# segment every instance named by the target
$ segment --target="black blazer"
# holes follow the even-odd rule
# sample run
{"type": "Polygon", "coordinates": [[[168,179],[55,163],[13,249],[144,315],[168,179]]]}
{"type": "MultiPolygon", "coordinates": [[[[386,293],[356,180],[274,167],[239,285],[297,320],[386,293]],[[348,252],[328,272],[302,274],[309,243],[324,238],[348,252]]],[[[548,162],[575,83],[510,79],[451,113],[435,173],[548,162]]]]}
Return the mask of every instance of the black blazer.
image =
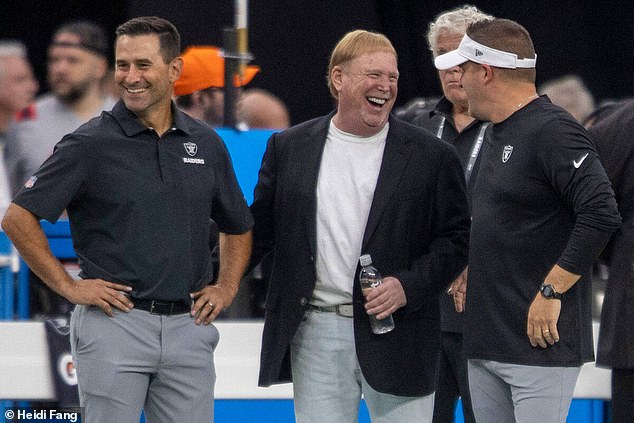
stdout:
{"type": "Polygon", "coordinates": [[[610,268],[610,276],[603,301],[596,363],[600,366],[621,369],[634,369],[634,213],[634,101],[629,101],[622,104],[610,115],[593,125],[588,131],[595,144],[600,159],[611,181],[623,223],[619,231],[614,234],[605,252],[610,268]]]}
{"type": "MultiPolygon", "coordinates": [[[[434,392],[440,344],[438,295],[466,266],[470,223],[463,171],[454,148],[423,129],[415,127],[391,116],[384,155],[362,244],[362,254],[371,254],[374,263],[384,276],[393,275],[401,281],[407,297],[407,305],[394,313],[395,329],[388,334],[373,335],[358,281],[353,281],[354,326],[357,355],[364,377],[376,391],[403,396],[421,396],[434,392]]],[[[331,114],[293,127],[271,137],[265,153],[251,209],[255,219],[253,260],[257,261],[268,252],[273,253],[273,264],[266,305],[259,384],[263,386],[291,381],[289,354],[289,344],[301,322],[315,286],[316,272],[314,260],[316,245],[316,184],[331,114]]]]}

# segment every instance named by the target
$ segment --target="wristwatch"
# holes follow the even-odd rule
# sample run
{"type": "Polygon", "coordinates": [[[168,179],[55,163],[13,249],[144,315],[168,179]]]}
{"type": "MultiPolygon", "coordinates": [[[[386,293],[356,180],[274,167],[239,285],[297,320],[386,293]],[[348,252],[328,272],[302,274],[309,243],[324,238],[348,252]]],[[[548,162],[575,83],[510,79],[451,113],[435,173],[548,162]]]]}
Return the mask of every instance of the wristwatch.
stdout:
{"type": "Polygon", "coordinates": [[[558,293],[551,284],[543,283],[542,282],[539,289],[541,293],[545,298],[550,299],[557,299],[561,300],[563,293],[558,293]]]}

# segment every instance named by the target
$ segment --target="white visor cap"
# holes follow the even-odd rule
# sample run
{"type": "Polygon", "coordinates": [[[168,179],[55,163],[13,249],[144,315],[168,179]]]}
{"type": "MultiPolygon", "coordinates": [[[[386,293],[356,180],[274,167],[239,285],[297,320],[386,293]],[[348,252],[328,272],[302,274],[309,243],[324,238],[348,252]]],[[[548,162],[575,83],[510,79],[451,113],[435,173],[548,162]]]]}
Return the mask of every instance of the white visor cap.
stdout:
{"type": "Polygon", "coordinates": [[[434,65],[439,70],[445,70],[464,63],[470,61],[481,64],[487,64],[495,67],[512,69],[521,68],[535,68],[536,64],[537,55],[532,59],[518,59],[517,54],[490,48],[471,39],[465,34],[462,39],[458,49],[452,51],[441,55],[435,58],[434,65]]]}

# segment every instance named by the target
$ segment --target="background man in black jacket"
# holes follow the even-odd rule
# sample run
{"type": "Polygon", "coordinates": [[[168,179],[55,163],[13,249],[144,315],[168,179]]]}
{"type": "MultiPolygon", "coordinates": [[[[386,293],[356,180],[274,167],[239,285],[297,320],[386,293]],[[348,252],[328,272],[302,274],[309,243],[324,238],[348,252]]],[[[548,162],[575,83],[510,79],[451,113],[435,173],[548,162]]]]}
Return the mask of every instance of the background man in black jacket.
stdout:
{"type": "Polygon", "coordinates": [[[634,101],[629,101],[621,106],[609,116],[591,127],[589,131],[605,169],[612,183],[619,208],[624,223],[619,231],[615,234],[607,251],[610,274],[602,308],[601,321],[597,359],[597,365],[612,368],[612,422],[629,422],[634,414],[634,265],[634,168],[632,164],[634,149],[632,138],[634,131],[634,101]]]}

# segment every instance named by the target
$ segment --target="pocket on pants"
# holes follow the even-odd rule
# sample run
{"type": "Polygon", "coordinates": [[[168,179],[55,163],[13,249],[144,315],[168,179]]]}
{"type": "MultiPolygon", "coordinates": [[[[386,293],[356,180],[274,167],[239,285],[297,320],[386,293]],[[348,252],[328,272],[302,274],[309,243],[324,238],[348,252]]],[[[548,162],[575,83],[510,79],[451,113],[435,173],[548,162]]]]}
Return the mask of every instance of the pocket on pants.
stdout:
{"type": "Polygon", "coordinates": [[[211,344],[212,350],[213,352],[216,349],[220,339],[220,334],[218,330],[215,325],[212,324],[208,326],[209,332],[209,340],[211,344]]]}
{"type": "Polygon", "coordinates": [[[71,313],[70,322],[70,339],[71,353],[75,362],[76,360],[77,344],[81,327],[83,320],[86,306],[82,305],[76,305],[71,313]]]}

